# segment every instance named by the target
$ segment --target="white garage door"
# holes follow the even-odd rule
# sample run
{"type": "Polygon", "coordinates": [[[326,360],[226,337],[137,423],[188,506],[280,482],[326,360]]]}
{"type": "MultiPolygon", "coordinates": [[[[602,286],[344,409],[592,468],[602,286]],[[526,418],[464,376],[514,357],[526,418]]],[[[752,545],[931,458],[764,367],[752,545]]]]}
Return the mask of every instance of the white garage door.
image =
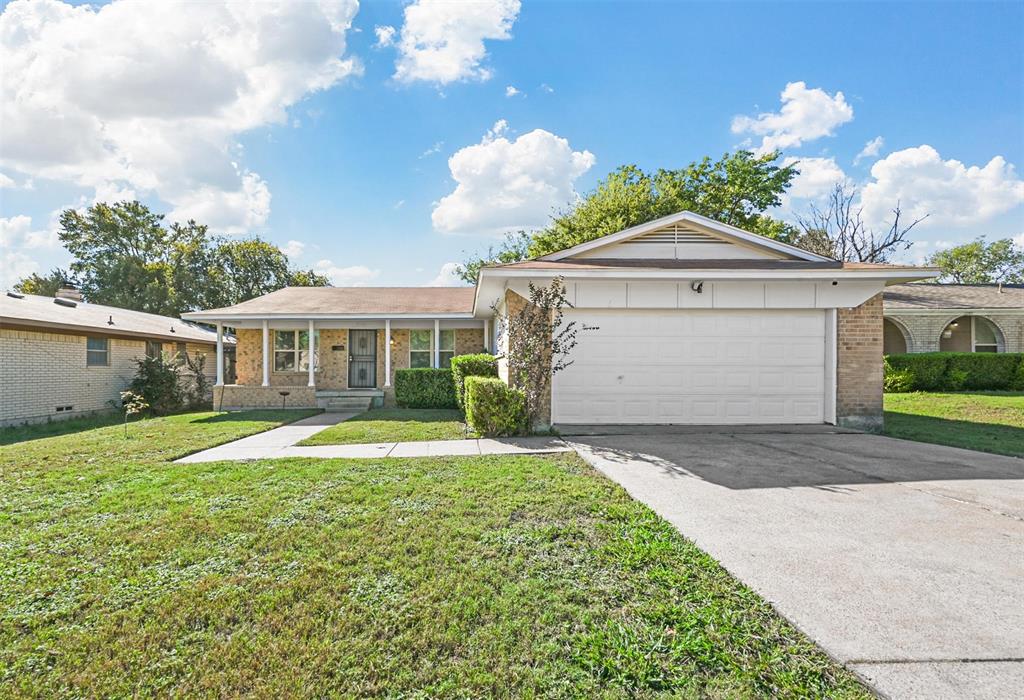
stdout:
{"type": "Polygon", "coordinates": [[[820,310],[762,311],[735,310],[609,311],[571,310],[566,317],[598,329],[580,332],[572,357],[574,364],[554,376],[552,416],[554,423],[573,424],[605,423],[700,424],[816,423],[824,422],[826,312],[820,310]]]}

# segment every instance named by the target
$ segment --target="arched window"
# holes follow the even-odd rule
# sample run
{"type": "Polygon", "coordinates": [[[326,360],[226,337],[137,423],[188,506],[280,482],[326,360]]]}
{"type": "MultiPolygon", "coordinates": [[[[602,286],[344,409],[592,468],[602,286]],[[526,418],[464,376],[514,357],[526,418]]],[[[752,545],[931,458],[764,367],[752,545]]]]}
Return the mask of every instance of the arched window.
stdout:
{"type": "Polygon", "coordinates": [[[973,350],[976,352],[998,352],[1003,351],[1003,345],[1000,330],[990,321],[986,317],[977,316],[972,317],[974,338],[973,343],[973,350]]]}
{"type": "Polygon", "coordinates": [[[988,319],[982,316],[962,316],[949,323],[943,331],[940,340],[940,351],[947,352],[1002,352],[1006,350],[1002,335],[997,326],[988,319]]]}
{"type": "Polygon", "coordinates": [[[883,352],[885,355],[904,354],[908,352],[908,345],[906,336],[898,324],[889,319],[883,319],[883,352]]]}

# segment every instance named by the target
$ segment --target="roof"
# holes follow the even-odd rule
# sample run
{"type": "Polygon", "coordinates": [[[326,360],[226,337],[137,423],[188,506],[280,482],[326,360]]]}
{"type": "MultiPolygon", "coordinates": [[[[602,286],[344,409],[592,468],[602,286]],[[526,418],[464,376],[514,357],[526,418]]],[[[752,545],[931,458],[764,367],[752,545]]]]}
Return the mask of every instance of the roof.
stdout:
{"type": "Polygon", "coordinates": [[[540,257],[540,260],[557,261],[608,245],[634,238],[672,224],[688,223],[713,233],[726,240],[738,241],[781,254],[793,259],[812,261],[830,261],[830,258],[805,250],[796,246],[744,230],[686,210],[641,224],[560,250],[540,257]]]}
{"type": "Polygon", "coordinates": [[[216,332],[181,319],[109,306],[67,300],[28,294],[22,295],[9,292],[0,296],[0,325],[16,325],[86,332],[98,331],[105,335],[135,336],[172,341],[188,341],[210,343],[216,343],[216,332]]]}
{"type": "Polygon", "coordinates": [[[916,271],[922,269],[917,267],[870,263],[845,263],[833,260],[813,261],[803,260],[757,259],[616,259],[587,258],[552,261],[540,259],[490,266],[486,269],[565,270],[626,270],[639,268],[669,270],[691,269],[696,270],[876,270],[882,271],[907,269],[916,271]]]}
{"type": "Polygon", "coordinates": [[[1024,309],[1024,285],[970,285],[926,283],[892,285],[884,291],[883,302],[886,310],[907,309],[929,310],[966,309],[1024,309]]]}
{"type": "Polygon", "coordinates": [[[282,316],[372,316],[399,315],[403,316],[470,315],[473,309],[474,287],[287,287],[229,307],[185,314],[186,318],[195,319],[277,315],[282,316]]]}

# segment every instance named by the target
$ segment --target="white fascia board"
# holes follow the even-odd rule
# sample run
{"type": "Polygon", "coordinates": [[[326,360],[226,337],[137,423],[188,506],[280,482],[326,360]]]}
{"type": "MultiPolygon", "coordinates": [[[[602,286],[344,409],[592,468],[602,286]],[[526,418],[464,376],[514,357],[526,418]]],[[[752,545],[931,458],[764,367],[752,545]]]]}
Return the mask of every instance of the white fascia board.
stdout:
{"type": "Polygon", "coordinates": [[[788,244],[758,235],[690,212],[685,211],[673,214],[608,235],[556,252],[537,258],[543,261],[557,261],[574,255],[635,237],[670,224],[687,221],[712,230],[728,237],[736,238],[756,246],[791,255],[803,260],[822,262],[829,262],[831,258],[819,255],[788,244]]]}
{"type": "Polygon", "coordinates": [[[397,319],[402,320],[423,319],[427,320],[440,319],[474,319],[472,312],[452,314],[357,314],[301,313],[261,313],[227,314],[213,316],[203,315],[207,312],[183,313],[182,319],[211,323],[220,322],[225,323],[229,321],[274,320],[372,320],[397,319]]]}
{"type": "Polygon", "coordinates": [[[936,277],[938,273],[923,269],[919,272],[875,270],[852,270],[832,269],[810,270],[734,270],[712,269],[630,269],[588,270],[502,269],[489,269],[480,276],[508,279],[524,278],[549,279],[560,277],[567,279],[600,279],[691,280],[695,278],[721,280],[800,280],[815,281],[837,279],[878,280],[891,284],[897,284],[936,277]]]}

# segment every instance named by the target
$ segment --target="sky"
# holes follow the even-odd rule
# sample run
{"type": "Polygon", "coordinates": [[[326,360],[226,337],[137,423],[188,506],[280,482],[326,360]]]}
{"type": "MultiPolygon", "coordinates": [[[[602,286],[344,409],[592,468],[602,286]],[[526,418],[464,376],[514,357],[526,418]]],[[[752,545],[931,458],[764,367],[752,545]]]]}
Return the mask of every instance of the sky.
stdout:
{"type": "Polygon", "coordinates": [[[506,230],[539,228],[622,163],[668,169],[744,147],[761,153],[777,148],[802,171],[775,216],[794,221],[841,179],[856,187],[866,221],[884,229],[897,202],[910,217],[929,216],[910,234],[914,244],[902,260],[922,263],[930,253],[979,237],[1024,239],[1024,3],[818,3],[548,2],[524,0],[376,2],[192,2],[69,4],[55,0],[14,0],[0,5],[0,287],[70,262],[56,235],[61,210],[136,198],[174,222],[193,218],[225,236],[258,235],[280,246],[296,266],[315,268],[338,285],[448,285],[456,263],[498,241],[506,230]]]}

